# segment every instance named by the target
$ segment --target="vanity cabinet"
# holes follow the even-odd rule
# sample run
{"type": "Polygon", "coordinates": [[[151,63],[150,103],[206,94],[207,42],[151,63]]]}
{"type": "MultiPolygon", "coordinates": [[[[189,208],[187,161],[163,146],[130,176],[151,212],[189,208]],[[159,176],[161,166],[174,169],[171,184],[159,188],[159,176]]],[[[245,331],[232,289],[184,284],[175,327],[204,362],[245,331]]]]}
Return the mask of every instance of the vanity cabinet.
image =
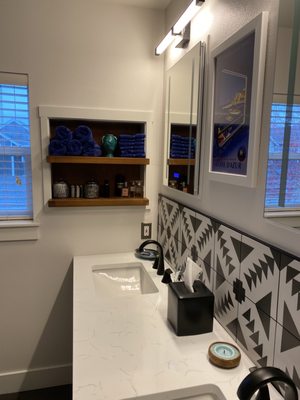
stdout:
{"type": "MultiPolygon", "coordinates": [[[[65,126],[73,132],[80,125],[88,126],[92,132],[94,141],[98,144],[102,145],[102,137],[109,132],[119,138],[120,135],[128,135],[145,134],[144,149],[146,155],[146,136],[147,124],[146,120],[129,121],[128,118],[119,120],[96,118],[76,118],[80,115],[84,115],[86,110],[76,110],[74,115],[74,109],[67,109],[69,117],[57,118],[53,112],[49,113],[48,108],[52,111],[52,107],[47,107],[47,118],[44,117],[44,108],[40,106],[40,112],[42,119],[42,136],[47,130],[44,140],[45,165],[44,170],[44,202],[50,207],[130,206],[146,206],[150,203],[146,195],[146,167],[150,162],[149,158],[143,157],[121,157],[118,147],[112,157],[106,157],[105,152],[100,156],[91,156],[49,155],[48,148],[50,141],[55,135],[57,126],[65,126]],[[143,195],[138,197],[121,196],[116,192],[117,183],[120,179],[129,184],[133,181],[141,181],[143,188],[143,195]],[[66,182],[71,190],[71,186],[80,188],[80,196],[72,194],[70,189],[68,198],[53,198],[53,184],[60,181],[66,182]],[[91,181],[96,182],[101,190],[98,198],[85,198],[83,194],[84,185],[91,181]],[[104,197],[101,189],[105,183],[109,185],[109,197],[104,197]]],[[[113,116],[111,111],[102,116],[113,116]]],[[[61,115],[63,111],[54,108],[61,115]]]]}

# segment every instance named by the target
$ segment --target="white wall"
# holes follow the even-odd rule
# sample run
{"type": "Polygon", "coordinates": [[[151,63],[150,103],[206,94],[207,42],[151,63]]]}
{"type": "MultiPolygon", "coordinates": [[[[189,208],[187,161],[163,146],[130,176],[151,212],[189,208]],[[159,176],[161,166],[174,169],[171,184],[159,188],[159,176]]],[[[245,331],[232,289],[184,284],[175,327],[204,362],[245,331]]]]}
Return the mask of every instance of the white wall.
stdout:
{"type": "Polygon", "coordinates": [[[140,223],[145,220],[153,222],[155,231],[161,157],[158,150],[161,146],[162,94],[163,59],[154,56],[154,48],[163,35],[164,16],[162,12],[134,7],[119,6],[94,0],[0,0],[0,46],[1,50],[0,71],[24,72],[29,73],[32,122],[32,135],[34,183],[37,194],[37,211],[40,222],[40,238],[35,242],[0,242],[0,313],[1,317],[0,336],[0,393],[63,383],[70,380],[70,368],[72,352],[72,283],[71,262],[74,255],[134,250],[140,243],[140,223]],[[104,108],[151,111],[153,122],[149,153],[151,190],[147,194],[150,198],[150,211],[142,207],[130,208],[118,208],[50,209],[42,207],[42,186],[40,136],[40,129],[37,109],[39,105],[104,108]]]}
{"type": "MultiPolygon", "coordinates": [[[[192,22],[190,46],[186,51],[193,47],[197,41],[202,40],[207,41],[208,59],[210,59],[210,52],[227,38],[264,10],[269,12],[269,21],[266,66],[260,138],[257,184],[255,188],[248,188],[211,181],[207,172],[209,168],[209,156],[210,120],[206,120],[204,131],[204,141],[202,150],[201,187],[201,194],[200,198],[193,197],[180,192],[176,192],[163,186],[162,191],[165,195],[175,199],[191,207],[218,218],[234,227],[299,256],[299,246],[300,232],[286,226],[280,225],[264,218],[263,216],[269,133],[270,105],[272,100],[277,29],[278,5],[278,0],[255,0],[251,1],[245,0],[211,0],[203,5],[202,9],[192,22]]],[[[206,74],[206,93],[205,97],[206,115],[209,115],[212,90],[211,77],[211,69],[206,74]]],[[[177,49],[169,49],[165,63],[168,69],[184,54],[177,49]]]]}

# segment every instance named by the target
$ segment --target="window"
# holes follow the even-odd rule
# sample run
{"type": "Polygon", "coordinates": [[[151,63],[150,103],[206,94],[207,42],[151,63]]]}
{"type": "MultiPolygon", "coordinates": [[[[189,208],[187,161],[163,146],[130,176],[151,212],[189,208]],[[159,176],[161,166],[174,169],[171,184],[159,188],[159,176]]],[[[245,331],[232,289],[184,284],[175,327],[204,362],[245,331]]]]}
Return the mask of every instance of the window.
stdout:
{"type": "Polygon", "coordinates": [[[31,160],[30,135],[29,101],[28,84],[28,79],[27,75],[22,74],[0,73],[0,220],[33,220],[32,191],[31,160]]]}
{"type": "Polygon", "coordinates": [[[270,139],[266,195],[265,206],[267,210],[300,210],[300,104],[295,104],[273,103],[271,113],[270,139]]]}

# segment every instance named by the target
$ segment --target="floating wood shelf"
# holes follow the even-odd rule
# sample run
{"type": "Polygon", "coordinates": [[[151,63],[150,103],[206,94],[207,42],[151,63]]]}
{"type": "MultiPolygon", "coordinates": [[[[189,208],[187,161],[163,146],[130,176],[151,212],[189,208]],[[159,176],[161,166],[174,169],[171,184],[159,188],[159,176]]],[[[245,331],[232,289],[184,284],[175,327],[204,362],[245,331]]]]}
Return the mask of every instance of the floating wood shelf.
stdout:
{"type": "Polygon", "coordinates": [[[48,207],[82,207],[105,206],[145,206],[149,204],[149,200],[146,198],[128,198],[112,197],[110,198],[98,198],[94,199],[76,198],[52,199],[48,200],[48,207]]]}
{"type": "Polygon", "coordinates": [[[149,165],[149,158],[135,158],[113,157],[99,157],[77,156],[47,156],[47,162],[53,164],[94,164],[126,165],[124,164],[131,165],[149,165]]]}
{"type": "Polygon", "coordinates": [[[171,158],[167,160],[168,165],[181,165],[185,166],[189,165],[194,166],[195,164],[195,159],[179,159],[171,158]]]}

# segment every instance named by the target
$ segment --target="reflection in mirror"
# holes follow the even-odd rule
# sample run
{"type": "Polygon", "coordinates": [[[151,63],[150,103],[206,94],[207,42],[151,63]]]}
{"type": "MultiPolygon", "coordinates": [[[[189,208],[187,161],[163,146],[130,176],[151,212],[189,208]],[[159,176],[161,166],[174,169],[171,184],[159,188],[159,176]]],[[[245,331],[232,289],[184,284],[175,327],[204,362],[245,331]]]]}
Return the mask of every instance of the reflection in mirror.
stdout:
{"type": "Polygon", "coordinates": [[[280,0],[279,17],[276,58],[275,75],[271,114],[269,152],[267,180],[265,202],[265,217],[274,217],[277,221],[296,228],[300,226],[300,72],[299,32],[300,26],[300,0],[280,0]]]}
{"type": "Polygon", "coordinates": [[[201,118],[199,111],[201,108],[201,95],[203,87],[204,57],[204,43],[199,43],[183,57],[171,68],[166,72],[166,108],[165,112],[166,120],[166,146],[167,150],[166,161],[166,169],[165,184],[174,189],[193,194],[198,192],[198,179],[199,161],[196,156],[199,154],[200,142],[199,138],[200,134],[198,129],[201,118]]]}

